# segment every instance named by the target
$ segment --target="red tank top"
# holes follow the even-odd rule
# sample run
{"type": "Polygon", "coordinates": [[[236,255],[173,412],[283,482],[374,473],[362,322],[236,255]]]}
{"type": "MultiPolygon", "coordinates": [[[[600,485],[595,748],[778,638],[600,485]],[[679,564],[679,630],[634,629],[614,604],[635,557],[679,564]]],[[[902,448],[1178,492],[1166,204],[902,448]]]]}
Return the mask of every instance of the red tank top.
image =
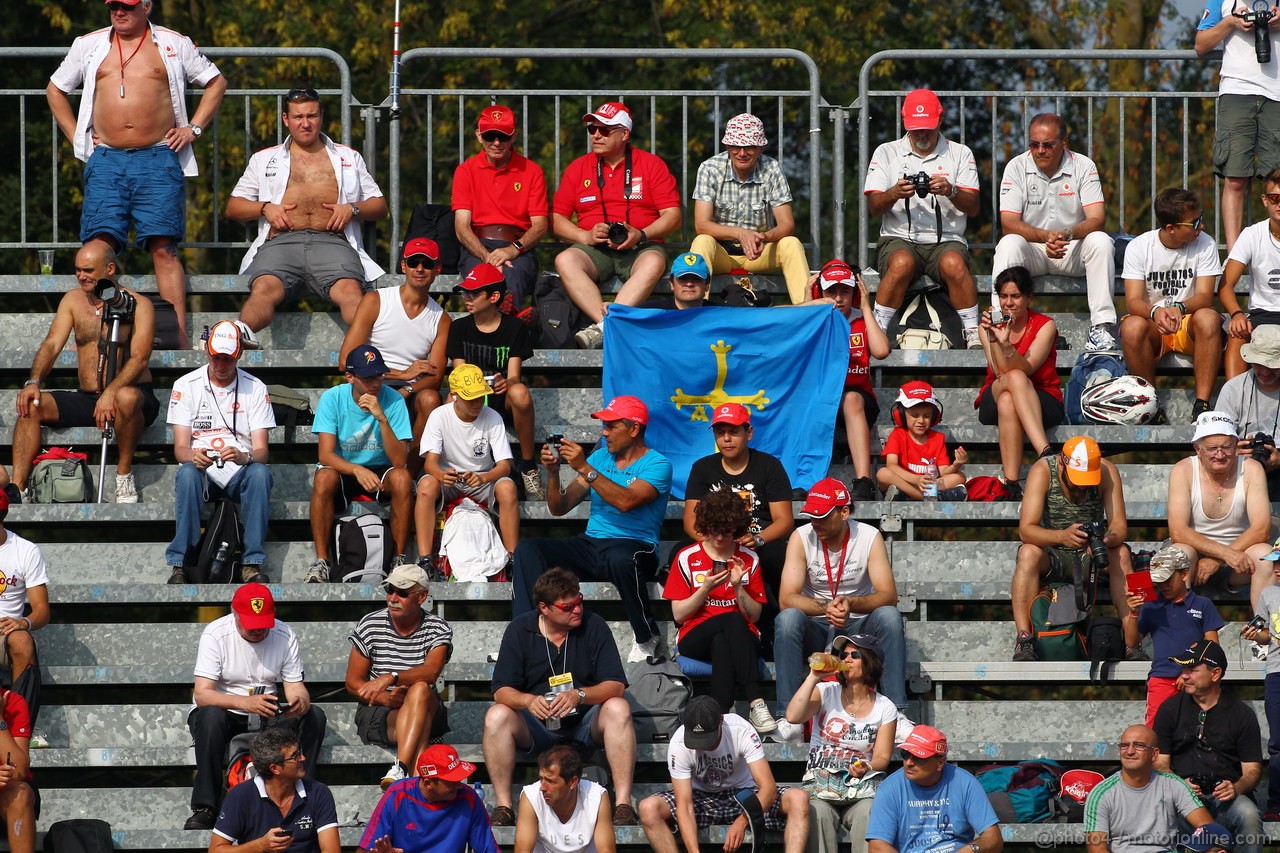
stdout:
{"type": "MultiPolygon", "coordinates": [[[[1043,362],[1030,376],[1034,388],[1047,393],[1061,401],[1063,397],[1056,367],[1056,340],[1055,345],[1043,362]]],[[[1017,352],[1024,357],[1044,326],[1050,322],[1050,317],[1032,310],[1029,314],[1026,330],[1019,341],[1014,345],[1017,352]]],[[[978,401],[996,378],[989,364],[985,380],[973,407],[978,408],[978,401]]]]}

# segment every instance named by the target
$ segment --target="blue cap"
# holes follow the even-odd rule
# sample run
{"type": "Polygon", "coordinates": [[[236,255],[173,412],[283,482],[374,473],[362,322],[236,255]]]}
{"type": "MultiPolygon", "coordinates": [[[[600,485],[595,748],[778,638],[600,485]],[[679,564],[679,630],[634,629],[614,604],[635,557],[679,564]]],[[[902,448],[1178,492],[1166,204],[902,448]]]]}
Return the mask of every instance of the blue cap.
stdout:
{"type": "Polygon", "coordinates": [[[1209,853],[1211,849],[1220,848],[1227,851],[1232,851],[1234,847],[1234,839],[1231,832],[1224,826],[1218,823],[1209,823],[1200,827],[1185,841],[1180,845],[1183,849],[1197,853],[1209,853]]]}
{"type": "Polygon", "coordinates": [[[345,363],[344,370],[362,379],[385,375],[389,370],[380,353],[376,348],[370,345],[360,345],[352,350],[348,355],[345,363]]]}
{"type": "Polygon", "coordinates": [[[709,280],[711,274],[706,259],[697,253],[686,253],[677,257],[672,265],[671,275],[677,278],[687,275],[695,275],[704,280],[709,280]]]}

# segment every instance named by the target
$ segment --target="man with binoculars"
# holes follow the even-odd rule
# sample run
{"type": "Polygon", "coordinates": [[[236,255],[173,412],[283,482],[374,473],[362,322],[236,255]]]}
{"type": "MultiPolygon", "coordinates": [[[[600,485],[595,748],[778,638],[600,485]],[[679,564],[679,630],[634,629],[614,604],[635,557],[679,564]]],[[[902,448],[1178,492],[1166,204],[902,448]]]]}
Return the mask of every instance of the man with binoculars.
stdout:
{"type": "Polygon", "coordinates": [[[156,419],[160,408],[153,392],[148,365],[154,338],[154,309],[151,300],[115,284],[118,272],[114,250],[98,241],[85,243],[75,257],[75,271],[78,287],[62,297],[46,338],[39,346],[28,378],[16,397],[17,416],[13,433],[13,485],[9,499],[26,491],[34,457],[40,450],[42,425],[57,428],[80,426],[114,427],[119,450],[115,490],[117,503],[137,503],[138,497],[132,470],[133,455],[142,430],[156,419]],[[44,391],[41,387],[73,332],[76,345],[79,389],[44,391]],[[107,359],[101,356],[114,343],[120,346],[119,365],[111,372],[107,359]],[[111,328],[118,328],[117,341],[110,341],[111,328]],[[110,321],[121,314],[118,327],[110,321]]]}

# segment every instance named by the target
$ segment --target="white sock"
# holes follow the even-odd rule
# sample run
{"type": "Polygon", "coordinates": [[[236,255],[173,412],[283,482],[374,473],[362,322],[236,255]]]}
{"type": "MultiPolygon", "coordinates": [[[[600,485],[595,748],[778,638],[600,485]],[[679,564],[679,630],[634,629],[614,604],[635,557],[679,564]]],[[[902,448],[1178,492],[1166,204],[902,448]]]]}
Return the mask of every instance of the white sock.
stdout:
{"type": "Polygon", "coordinates": [[[873,310],[875,320],[882,330],[887,332],[897,310],[877,304],[873,310]]]}
{"type": "Polygon", "coordinates": [[[979,309],[976,305],[969,308],[956,310],[964,329],[976,328],[979,324],[979,309]]]}

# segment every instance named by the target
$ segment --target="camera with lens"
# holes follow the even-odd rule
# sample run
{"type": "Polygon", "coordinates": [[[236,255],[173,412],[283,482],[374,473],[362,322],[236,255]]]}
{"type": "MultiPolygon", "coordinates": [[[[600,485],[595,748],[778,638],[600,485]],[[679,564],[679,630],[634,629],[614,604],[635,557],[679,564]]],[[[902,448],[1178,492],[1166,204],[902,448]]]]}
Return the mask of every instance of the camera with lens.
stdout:
{"type": "Polygon", "coordinates": [[[1188,782],[1198,787],[1202,796],[1211,796],[1213,791],[1217,786],[1220,780],[1216,777],[1209,775],[1198,774],[1186,777],[1188,782]]]}
{"type": "Polygon", "coordinates": [[[925,198],[929,193],[930,178],[925,172],[920,171],[913,175],[904,174],[903,180],[913,183],[915,194],[921,198],[925,198]]]}
{"type": "Polygon", "coordinates": [[[620,245],[628,239],[629,235],[629,231],[627,225],[622,222],[610,222],[608,225],[608,240],[616,245],[620,245]]]}
{"type": "Polygon", "coordinates": [[[1275,446],[1275,438],[1268,434],[1260,432],[1254,434],[1250,441],[1249,447],[1252,457],[1260,463],[1265,463],[1270,457],[1270,448],[1275,446]]]}
{"type": "Polygon", "coordinates": [[[122,318],[132,317],[136,308],[136,300],[133,295],[113,281],[105,278],[98,280],[93,289],[95,297],[103,302],[109,314],[122,318]]]}
{"type": "Polygon", "coordinates": [[[1250,619],[1246,626],[1247,629],[1262,631],[1268,630],[1267,622],[1264,616],[1256,615],[1251,619],[1250,619]]]}
{"type": "Polygon", "coordinates": [[[1269,64],[1271,60],[1271,46],[1269,24],[1276,13],[1270,6],[1269,0],[1253,0],[1252,11],[1242,12],[1233,11],[1233,15],[1248,23],[1253,24],[1255,54],[1257,62],[1261,65],[1269,64]]]}
{"type": "Polygon", "coordinates": [[[1099,521],[1095,521],[1082,525],[1088,540],[1087,544],[1095,569],[1105,569],[1109,567],[1109,556],[1104,537],[1107,530],[1106,525],[1099,521]]]}

